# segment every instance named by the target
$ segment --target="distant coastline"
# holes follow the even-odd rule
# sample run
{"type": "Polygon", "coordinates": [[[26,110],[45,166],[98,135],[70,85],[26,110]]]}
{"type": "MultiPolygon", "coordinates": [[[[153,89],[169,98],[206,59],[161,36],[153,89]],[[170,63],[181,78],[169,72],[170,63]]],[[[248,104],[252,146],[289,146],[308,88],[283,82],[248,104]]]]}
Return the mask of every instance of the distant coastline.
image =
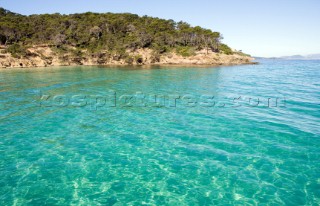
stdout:
{"type": "Polygon", "coordinates": [[[279,57],[254,57],[257,59],[274,59],[291,60],[320,60],[320,54],[313,54],[309,55],[304,55],[306,56],[300,55],[285,56],[279,57]]]}

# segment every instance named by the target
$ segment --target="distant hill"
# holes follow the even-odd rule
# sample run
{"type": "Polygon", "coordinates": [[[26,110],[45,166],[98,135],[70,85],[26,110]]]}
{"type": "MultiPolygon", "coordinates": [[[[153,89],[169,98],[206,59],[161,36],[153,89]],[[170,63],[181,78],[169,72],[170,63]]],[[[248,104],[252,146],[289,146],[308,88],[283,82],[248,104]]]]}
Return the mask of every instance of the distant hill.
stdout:
{"type": "Polygon", "coordinates": [[[313,55],[308,55],[307,58],[310,59],[320,59],[320,54],[311,54],[313,55]]]}
{"type": "Polygon", "coordinates": [[[294,60],[320,60],[320,54],[313,54],[304,56],[300,55],[287,56],[277,57],[260,57],[254,56],[255,59],[277,59],[294,60]]]}
{"type": "Polygon", "coordinates": [[[285,56],[279,58],[281,59],[296,60],[320,60],[320,54],[312,54],[310,55],[303,56],[301,55],[285,56]]]}

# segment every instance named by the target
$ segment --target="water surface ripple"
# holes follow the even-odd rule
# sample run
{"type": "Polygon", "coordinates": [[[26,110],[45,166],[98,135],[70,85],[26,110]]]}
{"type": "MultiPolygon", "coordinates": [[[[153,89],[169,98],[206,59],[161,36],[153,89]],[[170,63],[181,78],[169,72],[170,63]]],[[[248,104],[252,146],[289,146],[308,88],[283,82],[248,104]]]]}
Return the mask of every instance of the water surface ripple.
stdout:
{"type": "Polygon", "coordinates": [[[320,61],[294,61],[262,60],[260,65],[239,66],[212,68],[177,68],[173,67],[133,68],[72,67],[0,70],[0,205],[180,205],[320,205],[320,61]],[[118,98],[122,95],[145,94],[147,100],[152,100],[152,95],[176,95],[196,97],[203,95],[214,96],[215,105],[211,107],[201,105],[198,98],[195,106],[188,105],[179,98],[176,105],[155,106],[154,104],[128,106],[122,98],[114,108],[107,104],[96,109],[91,99],[88,106],[80,107],[70,105],[64,106],[50,105],[40,106],[40,95],[64,95],[68,97],[75,95],[84,95],[88,97],[109,95],[111,91],[116,92],[118,98]]]}

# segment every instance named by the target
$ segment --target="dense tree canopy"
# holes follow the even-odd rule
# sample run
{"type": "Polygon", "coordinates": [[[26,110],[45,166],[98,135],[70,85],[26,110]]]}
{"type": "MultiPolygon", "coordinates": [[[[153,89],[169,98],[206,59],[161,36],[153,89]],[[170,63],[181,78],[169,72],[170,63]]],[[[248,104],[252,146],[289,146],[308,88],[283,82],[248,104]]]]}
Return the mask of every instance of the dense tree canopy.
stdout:
{"type": "Polygon", "coordinates": [[[45,44],[51,45],[58,48],[66,45],[75,47],[81,49],[86,49],[93,52],[104,50],[114,51],[131,49],[150,48],[160,53],[163,53],[172,49],[183,52],[187,51],[191,48],[195,50],[204,49],[211,50],[215,52],[224,52],[229,54],[233,52],[227,45],[221,44],[222,37],[220,33],[199,27],[193,27],[184,22],[178,22],[145,16],[141,17],[137,15],[127,13],[119,14],[107,13],[101,14],[88,12],[81,14],[62,15],[58,13],[26,16],[10,12],[0,7],[0,44],[5,45],[13,45],[17,44],[25,46],[45,44]]]}

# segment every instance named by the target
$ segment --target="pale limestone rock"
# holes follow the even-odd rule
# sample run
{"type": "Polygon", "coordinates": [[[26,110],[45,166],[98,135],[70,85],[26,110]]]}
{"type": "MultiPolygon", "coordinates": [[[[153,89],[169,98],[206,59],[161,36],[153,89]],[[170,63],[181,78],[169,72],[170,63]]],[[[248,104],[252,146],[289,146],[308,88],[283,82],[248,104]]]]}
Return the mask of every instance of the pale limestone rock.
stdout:
{"type": "MultiPolygon", "coordinates": [[[[34,46],[28,50],[33,55],[29,55],[29,57],[17,59],[11,56],[13,55],[6,53],[2,53],[0,56],[0,67],[4,68],[25,67],[37,67],[58,66],[81,65],[126,65],[126,62],[123,60],[116,60],[112,58],[106,59],[88,55],[83,57],[72,57],[71,54],[65,54],[62,61],[52,50],[50,46],[42,45],[40,46],[34,46]]],[[[126,51],[133,57],[137,56],[141,57],[142,62],[138,63],[133,61],[133,65],[203,65],[226,65],[249,64],[254,60],[253,58],[244,56],[236,55],[231,55],[219,54],[212,52],[207,53],[206,50],[197,51],[194,56],[187,57],[183,57],[175,53],[169,53],[161,55],[159,61],[154,61],[153,52],[151,49],[140,49],[133,51],[126,51]]],[[[86,54],[85,49],[82,53],[86,54]]]]}

